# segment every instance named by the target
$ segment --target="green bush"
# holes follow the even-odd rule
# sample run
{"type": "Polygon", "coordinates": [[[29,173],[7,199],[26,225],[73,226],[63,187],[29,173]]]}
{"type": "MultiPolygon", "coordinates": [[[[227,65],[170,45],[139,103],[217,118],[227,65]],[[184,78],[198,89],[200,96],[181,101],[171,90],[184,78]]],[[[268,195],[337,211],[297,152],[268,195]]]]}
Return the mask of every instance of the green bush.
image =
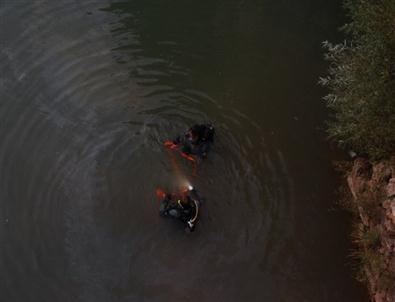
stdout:
{"type": "Polygon", "coordinates": [[[385,275],[389,275],[386,265],[384,256],[380,253],[379,248],[381,244],[380,232],[375,228],[369,228],[365,226],[361,223],[357,223],[354,225],[354,229],[351,235],[353,242],[356,244],[357,248],[353,251],[351,255],[357,262],[356,273],[356,277],[358,281],[364,282],[368,282],[366,271],[367,270],[372,273],[377,277],[380,277],[385,275]]]}
{"type": "Polygon", "coordinates": [[[328,75],[320,79],[320,83],[329,88],[330,92],[324,98],[332,113],[332,117],[328,123],[328,130],[329,136],[343,146],[352,149],[358,153],[367,155],[374,159],[385,158],[394,152],[395,148],[395,0],[346,0],[345,5],[351,21],[342,28],[349,40],[337,45],[327,42],[322,43],[327,51],[325,57],[330,63],[328,75]]]}

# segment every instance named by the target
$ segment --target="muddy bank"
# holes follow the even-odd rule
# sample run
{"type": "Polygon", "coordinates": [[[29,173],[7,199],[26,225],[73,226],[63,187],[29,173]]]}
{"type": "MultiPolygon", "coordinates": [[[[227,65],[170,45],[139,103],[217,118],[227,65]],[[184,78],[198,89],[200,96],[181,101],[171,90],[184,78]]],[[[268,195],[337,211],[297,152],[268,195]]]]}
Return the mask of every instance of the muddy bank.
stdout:
{"type": "Polygon", "coordinates": [[[379,302],[389,302],[395,301],[395,156],[391,160],[383,161],[376,163],[372,163],[365,159],[361,158],[355,159],[347,175],[347,183],[352,195],[351,200],[351,205],[356,215],[356,224],[352,236],[359,249],[353,253],[360,262],[360,268],[358,274],[359,279],[367,283],[371,296],[372,301],[379,302]]]}

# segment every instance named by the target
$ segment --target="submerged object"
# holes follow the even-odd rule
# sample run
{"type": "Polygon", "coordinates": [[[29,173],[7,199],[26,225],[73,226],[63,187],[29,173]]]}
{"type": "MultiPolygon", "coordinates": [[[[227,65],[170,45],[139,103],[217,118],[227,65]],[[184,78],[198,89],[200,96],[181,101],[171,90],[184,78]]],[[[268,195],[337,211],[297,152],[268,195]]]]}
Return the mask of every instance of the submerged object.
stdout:
{"type": "Polygon", "coordinates": [[[190,185],[187,189],[179,193],[173,193],[173,194],[162,192],[160,197],[161,197],[159,209],[159,212],[162,217],[167,217],[175,219],[180,221],[184,223],[187,231],[194,231],[196,225],[198,221],[199,216],[199,212],[201,204],[201,199],[194,188],[190,185]]]}
{"type": "Polygon", "coordinates": [[[184,133],[180,135],[173,140],[166,140],[163,144],[171,149],[180,149],[182,156],[187,159],[192,161],[196,161],[196,159],[202,159],[206,158],[211,146],[214,141],[215,127],[211,124],[195,124],[184,133]]]}

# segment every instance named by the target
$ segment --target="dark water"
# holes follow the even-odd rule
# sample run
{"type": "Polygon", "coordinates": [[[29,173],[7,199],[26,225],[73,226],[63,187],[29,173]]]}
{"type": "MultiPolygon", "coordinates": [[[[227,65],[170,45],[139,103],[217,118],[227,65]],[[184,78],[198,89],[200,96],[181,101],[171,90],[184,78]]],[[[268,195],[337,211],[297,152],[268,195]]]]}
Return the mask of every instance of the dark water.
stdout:
{"type": "Polygon", "coordinates": [[[293,1],[219,0],[211,1],[171,0],[98,1],[0,0],[0,300],[10,302],[83,301],[368,301],[364,288],[353,280],[349,257],[348,217],[333,208],[333,193],[337,181],[330,164],[331,154],[321,130],[327,113],[320,99],[324,92],[316,84],[318,76],[326,71],[319,42],[337,38],[336,28],[343,22],[339,1],[313,0],[293,1]],[[217,125],[218,138],[214,150],[194,176],[188,163],[179,161],[184,177],[176,180],[169,155],[160,143],[195,122],[212,121],[217,125]],[[154,192],[157,185],[169,189],[186,180],[194,184],[206,199],[200,224],[193,235],[186,235],[180,226],[158,218],[154,192]]]}

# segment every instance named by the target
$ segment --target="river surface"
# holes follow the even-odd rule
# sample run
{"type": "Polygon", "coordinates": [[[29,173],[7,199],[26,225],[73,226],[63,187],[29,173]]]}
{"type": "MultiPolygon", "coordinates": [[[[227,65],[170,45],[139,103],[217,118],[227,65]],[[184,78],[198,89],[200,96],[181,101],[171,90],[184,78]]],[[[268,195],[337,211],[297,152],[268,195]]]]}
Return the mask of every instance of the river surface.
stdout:
{"type": "Polygon", "coordinates": [[[289,1],[279,0],[223,0],[203,1],[181,0],[78,1],[66,0],[0,0],[0,300],[8,302],[195,301],[236,301],[299,302],[368,301],[366,291],[353,278],[349,238],[349,217],[334,206],[337,178],[331,166],[332,153],[322,131],[327,113],[321,98],[325,91],[316,85],[319,76],[325,73],[326,65],[322,58],[321,40],[338,40],[337,28],[343,21],[340,1],[314,0],[289,1]],[[184,181],[192,183],[205,198],[201,219],[194,234],[186,234],[180,224],[159,218],[155,188],[173,190],[184,181]],[[179,133],[194,123],[211,121],[216,125],[217,139],[208,159],[194,171],[189,163],[173,155],[163,148],[162,141],[179,133]]]}

